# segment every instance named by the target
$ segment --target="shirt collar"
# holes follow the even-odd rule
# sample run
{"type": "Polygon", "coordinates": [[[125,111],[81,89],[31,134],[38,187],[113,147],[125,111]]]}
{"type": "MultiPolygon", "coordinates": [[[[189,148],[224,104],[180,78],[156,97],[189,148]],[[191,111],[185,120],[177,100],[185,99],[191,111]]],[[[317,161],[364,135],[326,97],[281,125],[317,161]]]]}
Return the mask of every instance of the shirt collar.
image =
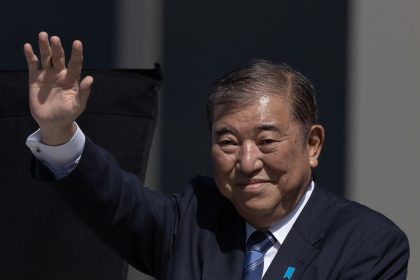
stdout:
{"type": "MultiPolygon", "coordinates": [[[[284,217],[271,226],[267,229],[274,235],[279,243],[282,244],[287,236],[293,225],[297,219],[310,197],[313,191],[315,186],[314,181],[311,181],[310,185],[304,195],[294,209],[284,217]]],[[[249,237],[256,229],[247,223],[246,224],[246,241],[249,237]]]]}

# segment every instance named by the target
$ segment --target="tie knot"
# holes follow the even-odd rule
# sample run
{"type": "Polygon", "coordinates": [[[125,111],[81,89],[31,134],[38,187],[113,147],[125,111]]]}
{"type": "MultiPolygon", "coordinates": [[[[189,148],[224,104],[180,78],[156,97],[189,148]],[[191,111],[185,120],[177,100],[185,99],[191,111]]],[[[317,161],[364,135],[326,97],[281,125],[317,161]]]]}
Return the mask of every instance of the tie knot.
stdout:
{"type": "Polygon", "coordinates": [[[268,249],[274,245],[277,241],[270,231],[254,231],[248,239],[246,243],[246,251],[256,251],[265,254],[268,249]]]}

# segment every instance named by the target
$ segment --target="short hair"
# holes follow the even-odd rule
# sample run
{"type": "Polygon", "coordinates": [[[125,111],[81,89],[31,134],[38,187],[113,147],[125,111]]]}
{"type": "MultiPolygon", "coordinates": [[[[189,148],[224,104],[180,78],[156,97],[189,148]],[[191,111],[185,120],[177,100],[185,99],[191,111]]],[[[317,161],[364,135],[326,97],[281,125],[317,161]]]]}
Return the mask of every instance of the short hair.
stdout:
{"type": "Polygon", "coordinates": [[[314,87],[310,81],[303,75],[286,64],[278,64],[265,60],[258,59],[250,62],[237,68],[218,79],[211,85],[206,104],[207,120],[210,128],[212,127],[214,112],[217,106],[226,105],[241,107],[251,104],[257,100],[262,95],[279,95],[286,98],[289,102],[291,115],[301,126],[303,132],[307,135],[311,126],[317,122],[317,109],[315,92],[314,87]]]}

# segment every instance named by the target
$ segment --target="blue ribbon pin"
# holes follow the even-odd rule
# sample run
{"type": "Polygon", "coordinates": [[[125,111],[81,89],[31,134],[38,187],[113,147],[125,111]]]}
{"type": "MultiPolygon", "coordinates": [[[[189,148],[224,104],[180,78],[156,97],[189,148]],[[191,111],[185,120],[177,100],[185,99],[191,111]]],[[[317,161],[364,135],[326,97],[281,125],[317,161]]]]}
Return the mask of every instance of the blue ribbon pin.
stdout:
{"type": "Polygon", "coordinates": [[[293,274],[295,270],[295,268],[293,267],[288,267],[283,277],[283,279],[286,279],[291,280],[293,274]]]}

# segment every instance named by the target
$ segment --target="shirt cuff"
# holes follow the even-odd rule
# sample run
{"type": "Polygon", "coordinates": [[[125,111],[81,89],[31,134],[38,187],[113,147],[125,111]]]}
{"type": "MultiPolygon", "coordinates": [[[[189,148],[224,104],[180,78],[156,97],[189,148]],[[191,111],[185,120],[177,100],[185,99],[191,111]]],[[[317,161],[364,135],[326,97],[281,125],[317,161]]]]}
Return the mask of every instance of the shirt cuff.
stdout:
{"type": "Polygon", "coordinates": [[[53,166],[68,166],[78,162],[82,154],[85,142],[85,136],[81,129],[77,126],[76,132],[70,140],[66,143],[61,145],[53,146],[46,145],[41,142],[41,138],[40,129],[39,129],[28,137],[26,141],[26,145],[31,151],[35,157],[41,161],[53,166]]]}

